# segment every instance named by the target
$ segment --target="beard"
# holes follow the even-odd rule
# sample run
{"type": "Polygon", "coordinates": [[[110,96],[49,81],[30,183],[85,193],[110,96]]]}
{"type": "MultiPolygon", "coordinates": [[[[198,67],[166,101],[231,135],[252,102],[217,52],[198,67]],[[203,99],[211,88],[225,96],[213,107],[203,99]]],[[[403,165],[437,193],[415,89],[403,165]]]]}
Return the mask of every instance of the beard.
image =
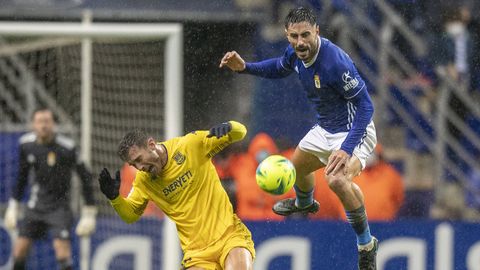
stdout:
{"type": "Polygon", "coordinates": [[[158,169],[155,167],[157,166],[151,165],[150,166],[147,170],[148,173],[153,177],[159,176],[158,175],[158,169]]]}
{"type": "Polygon", "coordinates": [[[296,49],[295,54],[296,52],[297,57],[302,60],[304,60],[310,57],[310,50],[307,48],[304,48],[300,49],[296,49]]]}
{"type": "Polygon", "coordinates": [[[295,47],[295,53],[298,58],[303,61],[306,62],[310,61],[315,55],[317,51],[319,43],[318,44],[318,39],[312,43],[304,43],[304,45],[295,47]]]}

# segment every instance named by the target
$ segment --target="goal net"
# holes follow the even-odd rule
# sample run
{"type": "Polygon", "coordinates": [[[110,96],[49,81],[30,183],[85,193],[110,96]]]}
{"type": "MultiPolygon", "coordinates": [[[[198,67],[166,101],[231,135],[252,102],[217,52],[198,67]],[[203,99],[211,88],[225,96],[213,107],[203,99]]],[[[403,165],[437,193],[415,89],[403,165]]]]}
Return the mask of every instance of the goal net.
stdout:
{"type": "MultiPolygon", "coordinates": [[[[124,224],[117,216],[98,188],[97,177],[103,167],[107,167],[112,173],[123,167],[122,174],[131,178],[132,170],[124,166],[116,153],[118,142],[125,133],[133,128],[142,128],[157,139],[167,139],[183,133],[182,112],[182,26],[175,24],[111,24],[37,23],[0,23],[0,180],[0,202],[4,210],[15,181],[18,162],[18,152],[17,139],[29,129],[30,116],[35,107],[46,106],[52,109],[57,120],[59,132],[69,136],[75,140],[82,157],[90,166],[94,175],[95,198],[99,209],[96,232],[87,245],[74,237],[73,242],[74,264],[80,269],[178,269],[178,254],[173,247],[168,250],[162,247],[176,245],[170,235],[176,235],[170,222],[165,222],[159,210],[153,207],[146,218],[134,225],[124,224]],[[162,230],[168,230],[167,236],[163,238],[162,230]],[[151,249],[138,251],[141,247],[151,249]]],[[[56,269],[51,241],[41,241],[33,247],[28,264],[29,269],[56,269]]],[[[0,270],[11,264],[11,237],[0,237],[0,270]]],[[[72,206],[77,212],[82,198],[78,181],[74,181],[72,191],[72,206]]],[[[122,183],[122,189],[129,190],[128,183],[122,183]]],[[[4,211],[0,211],[2,219],[4,211]]]]}

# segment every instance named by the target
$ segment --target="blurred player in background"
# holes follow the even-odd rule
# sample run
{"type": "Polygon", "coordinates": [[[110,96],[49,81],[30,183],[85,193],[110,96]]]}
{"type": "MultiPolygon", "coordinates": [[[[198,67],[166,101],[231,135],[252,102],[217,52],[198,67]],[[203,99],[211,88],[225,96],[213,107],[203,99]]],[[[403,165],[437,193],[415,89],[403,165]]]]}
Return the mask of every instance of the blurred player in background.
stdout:
{"type": "Polygon", "coordinates": [[[25,269],[27,256],[34,240],[45,237],[49,231],[53,239],[53,245],[60,270],[72,269],[70,234],[71,227],[73,223],[73,217],[70,207],[70,191],[72,172],[75,168],[82,181],[83,193],[85,205],[82,209],[81,218],[76,228],[76,233],[80,236],[87,236],[94,232],[96,225],[96,215],[97,211],[94,203],[91,174],[79,158],[73,140],[55,132],[55,123],[52,111],[47,108],[39,108],[33,113],[32,120],[33,132],[23,135],[20,139],[20,153],[18,178],[5,214],[5,226],[12,230],[16,229],[19,212],[19,203],[22,199],[29,181],[30,172],[34,178],[23,221],[19,225],[19,238],[15,241],[14,253],[14,270],[25,269]]]}
{"type": "Polygon", "coordinates": [[[366,159],[372,152],[376,143],[376,132],[372,121],[373,106],[365,84],[349,56],[332,42],[320,36],[315,14],[307,8],[295,8],[289,12],[285,20],[285,29],[287,38],[290,44],[281,57],[254,63],[246,63],[236,51],[227,52],[221,60],[220,67],[226,66],[237,72],[251,74],[268,78],[283,78],[296,71],[309,99],[313,104],[317,112],[317,123],[300,142],[294,154],[292,161],[297,171],[297,178],[295,186],[296,198],[281,200],[274,205],[273,210],[277,214],[286,216],[296,213],[313,213],[318,211],[320,205],[313,199],[314,181],[313,172],[324,167],[328,185],[337,195],[345,208],[347,219],[356,233],[359,253],[358,267],[362,270],[376,269],[377,240],[370,233],[362,191],[351,181],[365,166],[366,159]]]}
{"type": "Polygon", "coordinates": [[[136,222],[143,213],[150,199],[170,218],[175,222],[184,256],[182,264],[185,269],[195,270],[206,269],[247,270],[253,269],[253,259],[255,255],[254,244],[249,230],[234,213],[227,195],[221,184],[215,168],[210,159],[230,144],[243,139],[246,134],[246,128],[238,122],[231,121],[214,126],[208,131],[197,131],[159,143],[138,129],[126,134],[119,144],[119,157],[139,170],[134,181],[132,189],[126,199],[118,194],[121,181],[119,171],[113,179],[106,168],[101,172],[99,180],[101,189],[121,218],[128,223],[136,222]]]}

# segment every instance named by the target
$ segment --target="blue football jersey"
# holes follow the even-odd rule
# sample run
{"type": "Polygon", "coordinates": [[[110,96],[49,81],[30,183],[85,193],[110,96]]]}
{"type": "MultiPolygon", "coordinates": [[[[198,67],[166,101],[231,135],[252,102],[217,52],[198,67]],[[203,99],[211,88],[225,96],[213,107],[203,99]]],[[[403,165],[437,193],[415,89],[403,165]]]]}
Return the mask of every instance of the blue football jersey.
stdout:
{"type": "Polygon", "coordinates": [[[351,129],[353,121],[356,111],[356,107],[349,100],[357,95],[362,91],[366,91],[365,83],[359,74],[352,60],[343,50],[327,39],[319,37],[320,43],[320,48],[314,58],[309,63],[305,63],[297,58],[294,50],[291,45],[288,46],[280,62],[284,69],[296,72],[305,91],[309,100],[314,104],[317,113],[317,117],[319,125],[326,130],[332,133],[345,132],[351,129]]]}

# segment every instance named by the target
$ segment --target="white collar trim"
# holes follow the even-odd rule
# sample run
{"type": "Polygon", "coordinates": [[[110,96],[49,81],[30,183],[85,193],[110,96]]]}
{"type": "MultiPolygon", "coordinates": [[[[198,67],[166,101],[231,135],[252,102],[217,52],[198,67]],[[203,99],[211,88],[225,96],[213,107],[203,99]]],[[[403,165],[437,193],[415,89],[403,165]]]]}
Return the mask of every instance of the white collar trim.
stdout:
{"type": "Polygon", "coordinates": [[[313,59],[307,63],[306,64],[303,60],[302,62],[305,68],[307,68],[313,65],[313,64],[316,60],[318,56],[321,46],[321,39],[319,35],[318,38],[318,49],[314,57],[315,58],[311,58],[313,59]]]}

